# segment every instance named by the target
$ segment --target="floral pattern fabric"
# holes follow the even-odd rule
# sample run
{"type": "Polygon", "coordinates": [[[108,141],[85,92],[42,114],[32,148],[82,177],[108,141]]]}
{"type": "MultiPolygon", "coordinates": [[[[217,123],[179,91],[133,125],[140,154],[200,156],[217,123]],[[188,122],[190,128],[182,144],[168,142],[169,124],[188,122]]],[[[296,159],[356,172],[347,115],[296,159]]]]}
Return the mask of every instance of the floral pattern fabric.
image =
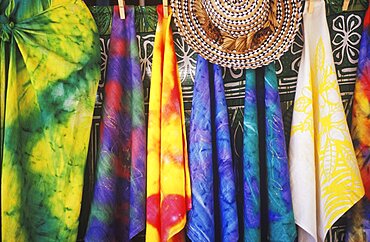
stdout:
{"type": "Polygon", "coordinates": [[[370,162],[370,93],[369,89],[370,87],[370,7],[367,11],[364,21],[364,28],[361,40],[361,44],[358,65],[357,78],[354,96],[352,119],[352,137],[355,148],[358,163],[361,173],[362,180],[365,188],[365,197],[354,207],[349,215],[348,231],[346,240],[351,242],[362,241],[370,241],[370,162]]]}
{"type": "Polygon", "coordinates": [[[328,28],[326,24],[324,1],[313,1],[313,13],[308,13],[306,5],[303,16],[304,30],[304,47],[299,72],[294,107],[289,152],[290,171],[294,213],[295,219],[298,226],[298,241],[324,241],[327,233],[334,223],[364,195],[364,191],[353,148],[340,95],[331,48],[328,28]]]}

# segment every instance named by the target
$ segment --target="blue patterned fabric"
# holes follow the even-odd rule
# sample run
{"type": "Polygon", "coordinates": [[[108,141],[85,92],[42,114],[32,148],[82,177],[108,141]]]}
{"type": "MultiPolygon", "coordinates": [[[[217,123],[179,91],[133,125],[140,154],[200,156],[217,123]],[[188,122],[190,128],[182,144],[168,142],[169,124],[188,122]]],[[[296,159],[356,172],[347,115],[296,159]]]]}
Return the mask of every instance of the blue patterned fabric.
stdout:
{"type": "Polygon", "coordinates": [[[246,70],[246,74],[244,115],[243,152],[243,180],[244,202],[243,210],[244,222],[244,241],[260,241],[261,237],[260,232],[261,221],[260,216],[260,185],[259,152],[259,147],[258,142],[259,138],[258,125],[257,108],[256,85],[256,76],[254,70],[246,70]]]}
{"type": "Polygon", "coordinates": [[[265,119],[266,131],[266,157],[267,179],[269,218],[269,237],[270,241],[283,242],[294,241],[297,234],[294,219],[292,207],[288,161],[284,133],[284,128],[282,118],[276,73],[274,64],[269,64],[265,69],[265,95],[266,115],[265,119]]]}
{"type": "Polygon", "coordinates": [[[287,156],[277,80],[274,63],[258,70],[246,70],[246,84],[244,114],[243,155],[243,179],[244,201],[243,211],[244,221],[244,241],[260,241],[266,239],[270,241],[293,241],[296,237],[296,231],[292,209],[287,156]],[[267,238],[261,238],[261,228],[268,230],[266,234],[267,238]],[[257,78],[256,71],[262,72],[261,78],[257,78]],[[265,205],[260,204],[262,200],[268,200],[265,205]]]}
{"type": "Polygon", "coordinates": [[[235,181],[233,169],[227,108],[221,70],[219,66],[210,64],[200,56],[198,56],[195,81],[192,112],[190,123],[190,132],[189,161],[192,189],[192,208],[189,213],[188,229],[187,234],[192,241],[214,241],[219,238],[222,241],[237,241],[239,237],[238,228],[238,221],[235,188],[235,181]]]}

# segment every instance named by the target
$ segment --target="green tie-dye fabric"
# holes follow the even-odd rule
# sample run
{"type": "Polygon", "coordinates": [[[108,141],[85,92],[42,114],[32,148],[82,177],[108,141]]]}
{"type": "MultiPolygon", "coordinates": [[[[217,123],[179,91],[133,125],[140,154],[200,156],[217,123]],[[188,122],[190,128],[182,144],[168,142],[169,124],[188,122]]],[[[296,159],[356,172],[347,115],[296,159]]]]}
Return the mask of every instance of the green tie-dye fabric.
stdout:
{"type": "Polygon", "coordinates": [[[0,118],[1,122],[0,145],[2,166],[1,189],[1,207],[2,241],[76,241],[82,194],[84,169],[88,147],[90,129],[97,86],[100,75],[99,63],[100,59],[99,42],[96,25],[88,9],[81,0],[35,0],[31,1],[13,0],[0,0],[0,108],[0,118]]]}

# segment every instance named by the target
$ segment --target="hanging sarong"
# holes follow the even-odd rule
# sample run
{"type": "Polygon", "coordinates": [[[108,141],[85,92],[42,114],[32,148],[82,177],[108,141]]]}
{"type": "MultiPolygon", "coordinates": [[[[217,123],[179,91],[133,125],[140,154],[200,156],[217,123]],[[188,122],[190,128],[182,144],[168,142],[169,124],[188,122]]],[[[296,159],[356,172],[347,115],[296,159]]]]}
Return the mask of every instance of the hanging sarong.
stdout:
{"type": "Polygon", "coordinates": [[[349,222],[346,241],[354,242],[361,241],[370,241],[370,7],[368,9],[364,19],[364,28],[361,40],[356,83],[355,87],[353,107],[352,118],[352,126],[351,131],[357,159],[361,174],[362,179],[365,189],[365,196],[359,203],[355,205],[350,214],[349,222]]]}
{"type": "Polygon", "coordinates": [[[145,228],[145,187],[146,135],[144,109],[143,87],[142,83],[135,27],[134,7],[126,6],[125,20],[120,19],[118,6],[114,7],[107,74],[107,80],[105,84],[105,99],[103,107],[103,116],[101,126],[99,157],[97,163],[97,171],[94,195],[88,228],[85,237],[86,241],[128,241],[145,228]]]}
{"type": "Polygon", "coordinates": [[[295,219],[298,226],[298,240],[303,242],[318,241],[324,241],[327,232],[336,221],[364,195],[364,190],[345,116],[336,75],[325,11],[325,1],[311,1],[313,9],[312,13],[308,13],[308,4],[306,4],[303,16],[304,26],[304,47],[299,72],[294,107],[289,151],[291,183],[294,213],[295,219]]]}
{"type": "Polygon", "coordinates": [[[236,200],[235,182],[232,159],[227,107],[224,90],[222,74],[219,66],[210,64],[204,59],[198,55],[191,114],[190,127],[189,161],[192,189],[192,208],[189,213],[188,229],[187,234],[191,241],[237,241],[239,237],[238,230],[238,220],[236,200]]]}
{"type": "Polygon", "coordinates": [[[246,83],[244,117],[244,135],[243,142],[244,146],[243,155],[244,159],[243,164],[244,207],[243,205],[244,227],[244,241],[294,241],[296,237],[296,231],[293,214],[290,189],[288,169],[288,164],[284,133],[276,73],[274,63],[267,66],[254,70],[246,70],[246,83]]]}
{"type": "Polygon", "coordinates": [[[76,241],[82,194],[84,171],[97,86],[100,75],[99,64],[100,60],[99,41],[96,25],[88,9],[81,0],[30,1],[15,0],[0,2],[1,56],[0,60],[1,152],[2,169],[1,190],[2,241],[76,241]]]}
{"type": "Polygon", "coordinates": [[[257,108],[256,77],[255,70],[246,70],[245,96],[244,103],[243,137],[243,192],[244,202],[243,206],[244,230],[244,241],[249,241],[253,242],[257,241],[261,241],[261,215],[260,211],[261,207],[260,204],[261,200],[260,195],[260,178],[259,145],[258,117],[257,108]]]}
{"type": "Polygon", "coordinates": [[[152,74],[150,89],[148,121],[147,175],[146,236],[146,241],[185,241],[185,234],[183,230],[186,222],[186,212],[191,208],[191,194],[187,152],[184,112],[182,100],[182,94],[172,33],[170,26],[171,15],[167,18],[163,18],[163,5],[157,6],[158,18],[158,22],[154,44],[152,74]]]}

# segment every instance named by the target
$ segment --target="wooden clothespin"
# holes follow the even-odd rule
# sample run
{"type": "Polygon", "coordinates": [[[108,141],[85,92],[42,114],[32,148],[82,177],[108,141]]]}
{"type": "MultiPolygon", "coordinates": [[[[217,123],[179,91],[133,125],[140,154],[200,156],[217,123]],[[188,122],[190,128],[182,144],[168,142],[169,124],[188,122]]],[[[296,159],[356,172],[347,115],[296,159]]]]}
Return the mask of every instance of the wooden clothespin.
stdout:
{"type": "Polygon", "coordinates": [[[168,18],[169,14],[168,0],[163,0],[163,8],[164,18],[168,18]]]}
{"type": "Polygon", "coordinates": [[[125,19],[125,0],[118,0],[119,8],[120,19],[125,19]]]}
{"type": "Polygon", "coordinates": [[[344,0],[342,7],[342,11],[347,11],[349,6],[350,0],[344,0]]]}
{"type": "Polygon", "coordinates": [[[307,1],[308,5],[308,12],[310,15],[313,11],[313,4],[311,3],[315,0],[309,0],[307,1]]]}

